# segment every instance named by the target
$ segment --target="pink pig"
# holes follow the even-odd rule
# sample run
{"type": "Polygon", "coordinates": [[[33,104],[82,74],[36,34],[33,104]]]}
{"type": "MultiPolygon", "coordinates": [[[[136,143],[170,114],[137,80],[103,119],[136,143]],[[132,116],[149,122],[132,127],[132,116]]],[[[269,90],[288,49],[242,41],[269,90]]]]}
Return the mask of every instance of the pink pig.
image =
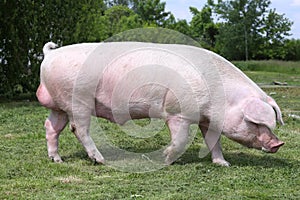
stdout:
{"type": "Polygon", "coordinates": [[[58,141],[59,135],[69,121],[71,129],[82,144],[90,158],[99,163],[104,163],[104,158],[98,150],[89,133],[90,120],[92,115],[104,118],[116,123],[123,124],[130,119],[153,118],[159,118],[165,121],[170,131],[171,142],[164,152],[166,164],[171,164],[182,154],[188,142],[190,124],[198,124],[211,154],[213,163],[225,166],[230,165],[223,157],[220,141],[220,134],[222,133],[229,138],[248,147],[274,153],[284,144],[272,132],[276,125],[276,121],[283,124],[280,108],[272,98],[265,94],[259,87],[228,61],[214,53],[204,49],[185,45],[176,45],[128,42],[77,44],[55,49],[56,45],[51,42],[45,45],[43,50],[45,57],[41,66],[41,82],[36,94],[40,104],[52,110],[45,122],[48,156],[56,162],[63,162],[58,152],[58,141]]]}

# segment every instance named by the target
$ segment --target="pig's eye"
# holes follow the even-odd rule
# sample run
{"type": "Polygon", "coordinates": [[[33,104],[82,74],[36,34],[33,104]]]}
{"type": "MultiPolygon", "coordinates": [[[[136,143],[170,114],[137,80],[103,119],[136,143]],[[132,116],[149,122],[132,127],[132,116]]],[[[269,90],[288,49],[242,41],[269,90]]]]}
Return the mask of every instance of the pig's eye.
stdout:
{"type": "Polygon", "coordinates": [[[259,127],[259,131],[258,131],[260,134],[265,133],[269,133],[273,131],[268,127],[264,125],[260,125],[259,127]]]}
{"type": "Polygon", "coordinates": [[[248,126],[251,126],[251,128],[258,128],[259,125],[253,122],[249,121],[246,122],[250,125],[248,126]]]}

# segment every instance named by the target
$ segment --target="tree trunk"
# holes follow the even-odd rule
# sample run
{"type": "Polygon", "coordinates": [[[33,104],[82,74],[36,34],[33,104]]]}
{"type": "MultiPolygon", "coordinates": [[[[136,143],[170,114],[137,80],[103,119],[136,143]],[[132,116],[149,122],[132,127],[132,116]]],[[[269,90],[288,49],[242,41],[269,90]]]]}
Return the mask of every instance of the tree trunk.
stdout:
{"type": "Polygon", "coordinates": [[[246,26],[244,23],[244,30],[245,44],[245,60],[248,61],[249,60],[248,45],[248,35],[246,26]]]}

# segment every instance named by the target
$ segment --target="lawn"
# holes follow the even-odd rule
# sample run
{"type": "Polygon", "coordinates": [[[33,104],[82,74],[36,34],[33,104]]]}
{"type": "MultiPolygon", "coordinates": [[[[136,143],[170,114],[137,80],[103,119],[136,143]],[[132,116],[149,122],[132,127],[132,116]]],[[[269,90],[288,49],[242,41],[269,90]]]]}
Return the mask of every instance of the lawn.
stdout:
{"type": "MultiPolygon", "coordinates": [[[[268,154],[255,150],[246,148],[222,136],[223,149],[225,158],[233,165],[229,168],[217,166],[211,163],[209,156],[199,159],[198,154],[203,141],[198,132],[191,145],[184,155],[172,165],[153,172],[141,173],[135,173],[123,172],[106,165],[95,165],[87,156],[83,148],[69,130],[65,129],[60,138],[60,150],[64,163],[59,164],[51,162],[47,157],[46,145],[43,124],[49,112],[34,101],[24,101],[4,102],[0,103],[0,199],[300,199],[300,119],[290,116],[300,116],[300,87],[267,87],[263,89],[274,98],[282,109],[285,125],[275,130],[277,136],[287,143],[275,154],[268,154]]],[[[153,149],[168,142],[168,134],[165,128],[152,139],[133,140],[129,137],[120,134],[115,125],[101,119],[102,127],[115,138],[115,142],[123,148],[138,152],[142,149],[153,149]]],[[[299,85],[299,75],[290,73],[274,72],[264,72],[258,71],[245,72],[258,83],[269,83],[273,80],[294,80],[292,85],[299,85]]]]}

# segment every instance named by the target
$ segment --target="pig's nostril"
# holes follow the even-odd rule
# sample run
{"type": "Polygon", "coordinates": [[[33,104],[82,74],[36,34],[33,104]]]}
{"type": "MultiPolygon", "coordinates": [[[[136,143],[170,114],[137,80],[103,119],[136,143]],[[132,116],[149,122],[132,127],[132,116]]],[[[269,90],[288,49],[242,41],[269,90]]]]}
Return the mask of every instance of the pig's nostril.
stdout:
{"type": "Polygon", "coordinates": [[[262,149],[264,152],[271,153],[276,153],[279,149],[280,147],[284,145],[284,142],[278,141],[280,142],[276,142],[278,143],[272,145],[268,148],[262,147],[262,149]]]}
{"type": "Polygon", "coordinates": [[[284,145],[284,142],[280,142],[282,141],[279,142],[275,145],[271,147],[270,152],[272,153],[276,153],[280,147],[284,145]]]}

